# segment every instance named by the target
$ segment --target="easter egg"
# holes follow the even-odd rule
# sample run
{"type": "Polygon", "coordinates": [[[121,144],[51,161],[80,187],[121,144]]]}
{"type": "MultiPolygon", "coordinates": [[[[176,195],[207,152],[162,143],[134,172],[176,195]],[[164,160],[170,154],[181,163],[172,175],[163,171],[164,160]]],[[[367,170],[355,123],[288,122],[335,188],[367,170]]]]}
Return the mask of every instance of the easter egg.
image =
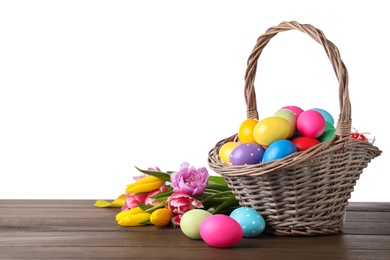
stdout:
{"type": "Polygon", "coordinates": [[[248,207],[240,207],[238,208],[237,208],[231,212],[230,216],[238,222],[242,228],[244,237],[252,237],[256,236],[260,234],[264,231],[265,227],[265,221],[261,214],[256,211],[255,209],[248,207]]]}
{"type": "Polygon", "coordinates": [[[323,109],[319,108],[312,108],[312,110],[315,110],[321,113],[323,116],[326,122],[328,122],[333,125],[334,125],[334,119],[332,115],[327,111],[323,109]]]}
{"type": "Polygon", "coordinates": [[[200,226],[203,221],[203,220],[212,215],[211,213],[205,210],[199,209],[193,209],[184,213],[180,221],[180,227],[183,233],[188,237],[194,239],[201,239],[200,232],[200,226]]]}
{"type": "Polygon", "coordinates": [[[238,222],[234,219],[229,216],[222,214],[214,214],[204,219],[200,226],[200,234],[202,239],[209,245],[213,247],[224,248],[233,246],[238,243],[242,239],[243,235],[243,230],[238,222]]]}
{"type": "Polygon", "coordinates": [[[335,129],[334,125],[327,121],[326,120],[326,124],[324,132],[330,129],[335,129]]]}
{"type": "Polygon", "coordinates": [[[253,135],[253,131],[255,127],[258,122],[258,120],[251,118],[249,119],[247,119],[242,122],[239,128],[238,135],[239,140],[243,143],[246,142],[255,142],[253,135]]]}
{"type": "Polygon", "coordinates": [[[318,139],[320,142],[324,142],[327,141],[333,137],[335,132],[335,131],[334,127],[333,129],[329,129],[324,132],[318,139]]]}
{"type": "Polygon", "coordinates": [[[255,141],[259,144],[263,146],[268,146],[272,143],[278,140],[285,139],[290,135],[290,123],[284,118],[276,116],[270,116],[272,117],[265,118],[259,121],[255,127],[253,133],[255,141]]]}
{"type": "Polygon", "coordinates": [[[291,110],[285,109],[279,109],[279,110],[275,112],[273,116],[277,116],[285,119],[289,122],[290,126],[290,133],[287,138],[287,139],[292,137],[295,134],[296,130],[296,126],[297,116],[291,110]]]}
{"type": "Polygon", "coordinates": [[[301,136],[292,140],[292,142],[295,146],[297,149],[297,151],[302,151],[306,150],[315,145],[320,143],[321,142],[317,139],[312,137],[305,136],[301,136]]]}
{"type": "Polygon", "coordinates": [[[230,163],[230,156],[232,151],[235,147],[239,145],[239,143],[238,142],[230,141],[232,142],[228,142],[222,145],[218,153],[218,155],[221,160],[226,163],[230,163]]]}
{"type": "Polygon", "coordinates": [[[233,165],[238,165],[255,164],[260,163],[262,159],[265,149],[260,145],[256,143],[241,143],[235,147],[232,151],[230,155],[230,163],[233,165]]]}
{"type": "Polygon", "coordinates": [[[322,135],[324,131],[326,126],[326,122],[324,118],[321,113],[315,110],[306,110],[300,114],[297,120],[297,129],[303,136],[307,136],[316,138],[322,135]]]}
{"type": "Polygon", "coordinates": [[[295,146],[291,141],[287,140],[279,140],[274,142],[264,151],[262,162],[267,162],[269,161],[283,158],[293,153],[297,152],[297,148],[295,146]]]}
{"type": "Polygon", "coordinates": [[[358,140],[364,141],[368,141],[368,140],[366,136],[362,134],[357,132],[354,132],[350,134],[350,137],[358,140]]]}
{"type": "Polygon", "coordinates": [[[287,109],[293,112],[296,116],[296,118],[298,118],[300,114],[304,111],[303,109],[297,106],[285,106],[281,108],[283,109],[287,109]]]}

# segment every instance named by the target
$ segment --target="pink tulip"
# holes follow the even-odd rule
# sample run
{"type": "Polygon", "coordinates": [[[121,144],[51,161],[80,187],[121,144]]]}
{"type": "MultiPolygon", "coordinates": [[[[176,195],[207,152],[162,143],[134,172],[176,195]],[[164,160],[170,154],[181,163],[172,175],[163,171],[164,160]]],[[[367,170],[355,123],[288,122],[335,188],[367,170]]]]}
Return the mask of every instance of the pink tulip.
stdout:
{"type": "Polygon", "coordinates": [[[183,214],[190,210],[197,208],[203,208],[203,204],[198,200],[192,197],[185,193],[178,192],[174,192],[167,200],[167,207],[170,211],[172,215],[172,223],[176,226],[180,226],[180,221],[183,214]]]}
{"type": "Polygon", "coordinates": [[[153,198],[151,197],[161,192],[167,191],[168,189],[168,187],[164,185],[165,186],[161,186],[159,189],[149,192],[151,193],[148,193],[145,199],[144,204],[148,205],[149,206],[156,206],[160,204],[162,202],[155,202],[155,198],[153,198]]]}
{"type": "Polygon", "coordinates": [[[145,193],[141,193],[136,195],[130,194],[126,194],[126,200],[121,210],[123,211],[134,208],[138,207],[137,203],[139,202],[143,204],[144,204],[148,194],[145,193]]]}
{"type": "Polygon", "coordinates": [[[180,171],[172,173],[170,178],[174,192],[180,192],[185,193],[191,196],[201,195],[205,190],[207,186],[208,182],[209,174],[206,168],[202,167],[197,169],[193,166],[189,167],[189,163],[185,162],[181,164],[180,171]]]}

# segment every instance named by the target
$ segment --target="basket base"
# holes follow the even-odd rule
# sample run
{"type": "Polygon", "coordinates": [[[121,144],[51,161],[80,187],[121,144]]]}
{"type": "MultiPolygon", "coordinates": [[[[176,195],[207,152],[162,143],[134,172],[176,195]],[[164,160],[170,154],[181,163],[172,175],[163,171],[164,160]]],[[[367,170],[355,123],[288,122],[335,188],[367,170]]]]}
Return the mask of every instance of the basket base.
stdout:
{"type": "MultiPolygon", "coordinates": [[[[268,226],[264,231],[265,234],[267,234],[279,236],[311,236],[328,235],[332,235],[337,234],[342,231],[345,222],[346,216],[346,211],[344,208],[344,213],[342,218],[340,219],[334,219],[333,222],[333,226],[330,226],[326,228],[321,228],[317,229],[307,228],[306,229],[294,227],[294,228],[287,229],[279,228],[278,223],[268,222],[268,226]]],[[[312,228],[313,224],[314,223],[310,223],[312,228]]],[[[307,224],[309,223],[303,223],[303,225],[307,224]]]]}
{"type": "Polygon", "coordinates": [[[303,230],[294,230],[296,229],[285,230],[277,229],[277,230],[270,228],[265,229],[263,233],[265,234],[279,236],[313,236],[328,235],[332,235],[337,234],[342,231],[342,226],[341,228],[325,229],[315,230],[311,229],[303,230]]]}
{"type": "Polygon", "coordinates": [[[324,185],[320,188],[313,187],[306,183],[301,186],[300,192],[296,192],[297,180],[296,175],[283,171],[278,174],[273,175],[259,176],[254,179],[253,177],[225,177],[229,186],[232,190],[239,202],[240,206],[253,208],[262,215],[266,223],[265,233],[281,236],[308,236],[338,234],[342,229],[344,224],[346,211],[346,207],[358,175],[348,179],[348,182],[353,182],[353,185],[347,184],[336,179],[327,179],[326,183],[331,185],[331,188],[324,185]],[[282,182],[285,185],[279,185],[282,189],[271,189],[282,182]]]}

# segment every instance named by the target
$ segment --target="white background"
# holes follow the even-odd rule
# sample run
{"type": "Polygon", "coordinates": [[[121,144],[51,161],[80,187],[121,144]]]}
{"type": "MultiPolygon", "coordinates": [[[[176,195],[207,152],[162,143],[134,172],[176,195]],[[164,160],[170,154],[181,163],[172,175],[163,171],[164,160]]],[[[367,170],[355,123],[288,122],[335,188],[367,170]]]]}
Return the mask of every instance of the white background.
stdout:
{"type": "MultiPolygon", "coordinates": [[[[388,150],[389,146],[388,122],[389,52],[389,22],[386,1],[307,1],[138,1],[43,1],[0,1],[0,199],[113,199],[120,195],[138,173],[133,166],[144,168],[157,166],[164,170],[178,170],[182,162],[186,161],[197,167],[207,166],[207,154],[216,142],[237,132],[239,124],[247,117],[243,91],[246,62],[258,37],[270,27],[289,20],[312,24],[323,31],[328,39],[335,43],[349,72],[353,125],[359,132],[370,132],[376,139],[375,143],[384,153],[374,159],[364,171],[349,201],[390,201],[388,186],[390,179],[388,150]]],[[[260,118],[268,117],[284,105],[297,105],[304,109],[318,107],[329,111],[337,120],[339,112],[338,84],[330,63],[322,47],[308,36],[297,31],[280,33],[272,39],[260,57],[256,83],[257,104],[260,118]]]]}

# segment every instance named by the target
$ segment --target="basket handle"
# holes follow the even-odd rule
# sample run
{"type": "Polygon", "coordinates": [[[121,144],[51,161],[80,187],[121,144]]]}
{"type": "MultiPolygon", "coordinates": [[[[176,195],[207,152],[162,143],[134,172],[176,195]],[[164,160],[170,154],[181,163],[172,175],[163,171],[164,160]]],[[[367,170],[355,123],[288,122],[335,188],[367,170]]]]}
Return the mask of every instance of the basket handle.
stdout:
{"type": "Polygon", "coordinates": [[[295,29],[307,34],[323,46],[326,53],[333,67],[339,83],[339,95],[340,113],[335,132],[335,135],[341,137],[350,135],[352,122],[351,115],[351,107],[348,88],[348,74],[347,69],[341,59],[339,51],[337,47],[332,42],[327,39],[322,31],[309,24],[301,24],[295,21],[288,22],[284,21],[278,25],[271,27],[262,35],[258,39],[247,62],[247,67],[245,75],[245,98],[247,106],[247,118],[252,118],[259,119],[258,115],[255,90],[254,85],[257,67],[258,59],[264,48],[268,43],[277,33],[290,30],[295,29]]]}

